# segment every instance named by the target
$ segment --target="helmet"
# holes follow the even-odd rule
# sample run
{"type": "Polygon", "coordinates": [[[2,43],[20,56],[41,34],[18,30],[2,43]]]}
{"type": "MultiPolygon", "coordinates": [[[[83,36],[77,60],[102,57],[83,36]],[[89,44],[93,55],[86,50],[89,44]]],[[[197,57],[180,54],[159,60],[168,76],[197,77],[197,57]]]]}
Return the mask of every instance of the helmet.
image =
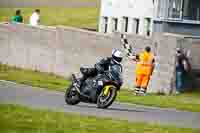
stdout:
{"type": "Polygon", "coordinates": [[[123,58],[122,54],[123,53],[119,50],[114,49],[112,52],[112,59],[115,63],[120,64],[121,63],[123,58]]]}

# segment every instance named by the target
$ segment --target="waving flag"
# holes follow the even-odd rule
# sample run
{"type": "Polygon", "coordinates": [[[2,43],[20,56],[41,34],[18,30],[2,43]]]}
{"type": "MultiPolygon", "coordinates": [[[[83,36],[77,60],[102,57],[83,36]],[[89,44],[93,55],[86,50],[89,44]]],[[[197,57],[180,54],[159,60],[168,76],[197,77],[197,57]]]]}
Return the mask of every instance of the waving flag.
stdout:
{"type": "Polygon", "coordinates": [[[123,34],[121,34],[121,40],[122,46],[125,52],[127,57],[131,57],[134,56],[133,51],[133,49],[131,45],[129,44],[127,39],[125,35],[123,34]]]}

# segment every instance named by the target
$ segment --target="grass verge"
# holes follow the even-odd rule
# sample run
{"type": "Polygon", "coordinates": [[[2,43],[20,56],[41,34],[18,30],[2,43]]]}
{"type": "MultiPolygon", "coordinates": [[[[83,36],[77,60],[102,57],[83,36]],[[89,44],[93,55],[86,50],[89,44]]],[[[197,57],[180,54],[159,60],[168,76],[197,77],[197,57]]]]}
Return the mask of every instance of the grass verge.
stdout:
{"type": "Polygon", "coordinates": [[[104,119],[100,118],[83,116],[72,114],[63,113],[47,111],[37,110],[33,110],[25,107],[13,105],[0,105],[0,122],[1,120],[0,129],[1,133],[89,133],[93,132],[98,133],[103,133],[101,132],[110,133],[114,132],[117,133],[172,133],[199,133],[200,129],[191,129],[171,127],[162,127],[157,125],[153,125],[142,123],[130,123],[126,121],[113,120],[109,119],[104,119]]]}
{"type": "MultiPolygon", "coordinates": [[[[128,103],[139,104],[144,105],[161,107],[168,108],[175,108],[180,110],[184,110],[196,112],[200,112],[200,92],[194,92],[186,93],[179,95],[163,96],[165,95],[150,95],[143,97],[138,96],[134,96],[132,95],[132,91],[128,90],[121,90],[117,98],[117,101],[128,103]]],[[[28,85],[37,87],[46,88],[51,90],[62,91],[64,92],[66,88],[70,83],[70,81],[69,80],[62,77],[51,74],[33,71],[29,70],[25,70],[14,67],[12,67],[5,65],[0,65],[0,80],[3,80],[14,81],[14,82],[28,85]]]]}
{"type": "Polygon", "coordinates": [[[11,81],[18,83],[32,86],[37,87],[46,88],[52,90],[60,91],[64,91],[66,88],[70,83],[70,81],[62,77],[52,74],[35,71],[30,70],[26,70],[14,67],[6,66],[8,65],[2,65],[1,63],[0,68],[0,80],[4,80],[11,81]]]}
{"type": "MultiPolygon", "coordinates": [[[[80,28],[97,29],[98,25],[97,25],[99,13],[99,9],[97,7],[93,7],[67,8],[60,8],[62,7],[56,8],[52,8],[48,7],[50,8],[40,8],[41,12],[41,17],[40,17],[42,26],[43,25],[47,25],[50,26],[61,25],[70,26],[80,28]]],[[[28,24],[29,22],[29,18],[34,10],[36,9],[34,8],[0,8],[0,21],[10,21],[11,17],[15,14],[16,9],[21,9],[23,17],[24,17],[24,22],[28,24]]]]}

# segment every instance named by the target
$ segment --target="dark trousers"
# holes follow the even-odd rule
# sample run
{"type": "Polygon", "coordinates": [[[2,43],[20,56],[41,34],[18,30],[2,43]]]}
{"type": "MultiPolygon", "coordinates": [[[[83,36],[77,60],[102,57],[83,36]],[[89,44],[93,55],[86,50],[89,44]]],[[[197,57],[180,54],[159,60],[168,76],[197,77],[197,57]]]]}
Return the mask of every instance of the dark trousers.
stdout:
{"type": "Polygon", "coordinates": [[[176,87],[177,91],[182,92],[183,91],[184,81],[184,72],[182,71],[176,71],[176,87]]]}

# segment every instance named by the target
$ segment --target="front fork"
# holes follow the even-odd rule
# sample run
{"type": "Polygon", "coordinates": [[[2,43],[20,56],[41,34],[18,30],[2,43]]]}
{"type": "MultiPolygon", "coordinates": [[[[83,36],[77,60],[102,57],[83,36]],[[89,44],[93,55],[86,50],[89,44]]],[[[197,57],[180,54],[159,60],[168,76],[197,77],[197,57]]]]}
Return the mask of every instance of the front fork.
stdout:
{"type": "Polygon", "coordinates": [[[113,87],[113,85],[107,85],[103,88],[103,92],[104,96],[107,96],[109,93],[110,89],[114,88],[113,87]]]}

